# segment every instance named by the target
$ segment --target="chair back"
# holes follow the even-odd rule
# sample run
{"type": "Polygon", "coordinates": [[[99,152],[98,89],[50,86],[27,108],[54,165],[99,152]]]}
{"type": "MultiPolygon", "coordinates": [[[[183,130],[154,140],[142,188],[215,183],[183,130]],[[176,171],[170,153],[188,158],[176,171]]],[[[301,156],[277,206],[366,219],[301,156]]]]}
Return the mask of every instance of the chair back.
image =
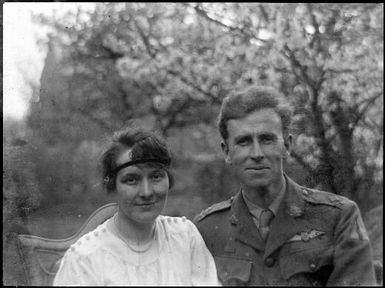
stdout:
{"type": "Polygon", "coordinates": [[[49,286],[51,285],[60,265],[60,261],[67,249],[79,239],[83,235],[93,230],[98,226],[114,215],[118,209],[118,205],[115,203],[111,203],[101,207],[92,213],[91,215],[77,232],[71,237],[63,239],[50,239],[32,235],[18,234],[18,250],[23,263],[23,268],[28,285],[45,286],[49,286]]]}

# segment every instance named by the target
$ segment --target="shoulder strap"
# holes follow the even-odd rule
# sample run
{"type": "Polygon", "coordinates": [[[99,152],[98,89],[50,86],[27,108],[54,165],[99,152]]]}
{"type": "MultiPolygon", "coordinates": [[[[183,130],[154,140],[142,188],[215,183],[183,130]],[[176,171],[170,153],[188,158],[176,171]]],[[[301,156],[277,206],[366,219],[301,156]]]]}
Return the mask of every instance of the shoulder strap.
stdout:
{"type": "Polygon", "coordinates": [[[195,217],[193,221],[196,223],[200,221],[210,214],[230,208],[233,200],[233,196],[229,199],[218,203],[216,203],[204,210],[199,214],[195,217]]]}

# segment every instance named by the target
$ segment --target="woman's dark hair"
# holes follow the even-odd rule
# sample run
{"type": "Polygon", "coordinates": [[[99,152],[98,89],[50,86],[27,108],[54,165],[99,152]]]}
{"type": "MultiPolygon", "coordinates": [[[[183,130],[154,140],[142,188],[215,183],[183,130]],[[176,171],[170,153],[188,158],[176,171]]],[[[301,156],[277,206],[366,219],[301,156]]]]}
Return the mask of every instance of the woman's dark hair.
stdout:
{"type": "Polygon", "coordinates": [[[174,183],[173,175],[170,173],[169,169],[171,162],[171,155],[164,140],[152,132],[133,128],[129,128],[116,132],[115,132],[107,149],[103,154],[101,159],[103,182],[103,184],[108,193],[114,192],[116,188],[116,175],[121,166],[118,167],[116,161],[122,153],[128,149],[131,149],[131,157],[129,165],[134,165],[136,163],[150,162],[161,163],[166,170],[169,178],[170,188],[172,188],[174,183]]]}

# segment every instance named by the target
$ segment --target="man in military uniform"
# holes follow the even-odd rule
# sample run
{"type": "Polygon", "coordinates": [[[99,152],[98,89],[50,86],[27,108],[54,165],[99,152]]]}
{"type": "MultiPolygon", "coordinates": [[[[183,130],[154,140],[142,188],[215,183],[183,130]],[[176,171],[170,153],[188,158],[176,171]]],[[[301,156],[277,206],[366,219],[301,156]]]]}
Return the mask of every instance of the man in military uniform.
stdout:
{"type": "Polygon", "coordinates": [[[195,218],[195,222],[215,260],[219,279],[225,285],[244,285],[248,286],[261,285],[319,286],[375,285],[375,281],[370,244],[357,204],[347,198],[330,193],[302,187],[289,178],[283,171],[283,160],[288,157],[293,140],[288,130],[291,119],[291,108],[278,93],[271,89],[262,87],[254,87],[231,95],[224,99],[219,117],[219,129],[223,140],[221,144],[226,161],[232,168],[241,184],[240,191],[232,199],[212,205],[195,218]]]}

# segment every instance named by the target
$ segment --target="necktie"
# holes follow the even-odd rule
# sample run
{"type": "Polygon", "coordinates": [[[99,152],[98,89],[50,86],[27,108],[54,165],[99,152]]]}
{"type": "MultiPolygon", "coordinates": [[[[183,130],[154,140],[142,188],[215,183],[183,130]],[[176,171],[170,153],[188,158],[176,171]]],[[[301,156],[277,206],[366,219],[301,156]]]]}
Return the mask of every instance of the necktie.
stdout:
{"type": "Polygon", "coordinates": [[[269,228],[269,224],[273,217],[274,216],[271,210],[267,209],[263,210],[260,216],[260,221],[259,230],[262,237],[265,242],[266,240],[269,232],[270,226],[269,228]]]}

